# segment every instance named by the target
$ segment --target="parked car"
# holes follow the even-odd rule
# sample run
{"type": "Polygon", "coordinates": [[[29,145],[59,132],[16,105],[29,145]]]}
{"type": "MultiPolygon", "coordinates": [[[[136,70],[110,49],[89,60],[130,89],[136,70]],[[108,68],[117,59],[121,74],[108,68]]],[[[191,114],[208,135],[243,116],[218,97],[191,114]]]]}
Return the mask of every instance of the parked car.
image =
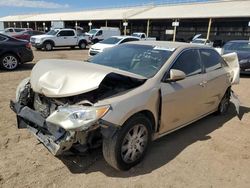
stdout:
{"type": "Polygon", "coordinates": [[[225,56],[231,61],[226,62],[213,48],[186,43],[178,43],[158,41],[136,41],[122,44],[98,54],[90,59],[90,62],[84,62],[65,60],[43,60],[35,64],[30,77],[21,82],[17,89],[16,101],[11,101],[11,109],[17,114],[18,122],[18,128],[27,128],[55,155],[59,155],[73,147],[80,146],[87,148],[96,147],[97,143],[102,143],[104,157],[111,166],[120,170],[127,170],[141,161],[145,155],[150,142],[215,112],[222,114],[226,113],[228,108],[231,94],[231,85],[239,83],[239,70],[236,53],[225,56]]]}
{"type": "Polygon", "coordinates": [[[114,36],[119,36],[121,35],[120,30],[119,28],[113,27],[102,27],[99,29],[93,29],[86,33],[86,35],[88,35],[91,39],[92,43],[98,43],[98,42],[111,37],[114,36]]]}
{"type": "Polygon", "coordinates": [[[206,45],[210,47],[213,47],[213,42],[212,42],[209,40],[204,38],[200,38],[201,34],[196,34],[198,35],[195,35],[190,43],[201,45],[206,45]]]}
{"type": "Polygon", "coordinates": [[[44,34],[44,32],[32,30],[28,30],[30,31],[26,31],[24,32],[19,34],[13,35],[14,38],[26,40],[30,41],[30,38],[33,36],[40,35],[44,34]]]}
{"type": "Polygon", "coordinates": [[[27,41],[19,40],[6,35],[0,34],[0,67],[5,69],[8,70],[13,70],[17,68],[19,64],[26,63],[24,62],[29,62],[33,60],[33,54],[30,43],[27,41]]]}
{"type": "Polygon", "coordinates": [[[222,54],[226,54],[234,52],[237,53],[239,61],[240,67],[242,73],[250,72],[250,41],[248,40],[233,40],[235,41],[230,41],[225,44],[222,49],[222,54]]]}
{"type": "Polygon", "coordinates": [[[39,50],[39,49],[43,49],[47,51],[49,51],[53,50],[54,47],[71,47],[73,48],[77,46],[82,49],[85,49],[86,47],[90,42],[89,37],[87,36],[82,35],[78,35],[76,31],[73,29],[54,29],[52,30],[51,30],[47,33],[43,35],[32,36],[30,39],[32,46],[39,50]]]}
{"type": "Polygon", "coordinates": [[[136,32],[132,34],[132,36],[140,38],[142,40],[149,40],[154,41],[157,39],[154,37],[149,37],[144,33],[140,32],[136,32]]]}
{"type": "Polygon", "coordinates": [[[11,36],[21,34],[26,31],[33,30],[30,28],[14,28],[10,27],[12,28],[7,28],[2,31],[1,33],[7,35],[11,36]]]}
{"type": "Polygon", "coordinates": [[[130,36],[115,36],[108,38],[93,45],[91,47],[89,50],[89,55],[92,56],[93,56],[99,53],[104,51],[105,49],[113,47],[127,42],[135,41],[139,41],[140,39],[141,38],[130,36]]]}

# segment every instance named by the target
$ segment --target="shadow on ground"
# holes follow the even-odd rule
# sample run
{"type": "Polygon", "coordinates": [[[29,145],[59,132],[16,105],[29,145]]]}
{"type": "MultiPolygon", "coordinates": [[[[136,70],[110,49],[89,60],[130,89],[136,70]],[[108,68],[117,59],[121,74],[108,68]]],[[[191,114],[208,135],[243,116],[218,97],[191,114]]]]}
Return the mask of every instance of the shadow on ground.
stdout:
{"type": "MultiPolygon", "coordinates": [[[[125,177],[137,176],[150,173],[155,170],[166,164],[172,160],[177,156],[186,148],[194,143],[198,141],[205,141],[211,139],[209,134],[218,129],[222,127],[225,123],[229,121],[233,118],[237,116],[233,105],[231,105],[228,114],[223,116],[219,116],[211,115],[175,132],[161,138],[153,142],[147,154],[145,159],[139,164],[133,168],[128,171],[122,172],[115,170],[106,163],[103,157],[101,148],[89,152],[82,155],[61,156],[60,159],[68,168],[72,173],[89,173],[99,171],[110,177],[125,177]]],[[[250,108],[246,107],[240,107],[240,113],[238,116],[243,118],[244,115],[250,112],[250,108]]]]}

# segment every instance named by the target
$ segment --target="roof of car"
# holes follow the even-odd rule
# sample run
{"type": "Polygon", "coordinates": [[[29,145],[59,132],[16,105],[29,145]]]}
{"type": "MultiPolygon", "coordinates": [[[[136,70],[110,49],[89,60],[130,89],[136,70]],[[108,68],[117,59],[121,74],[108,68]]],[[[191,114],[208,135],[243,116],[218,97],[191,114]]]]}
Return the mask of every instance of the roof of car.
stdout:
{"type": "Polygon", "coordinates": [[[114,37],[120,39],[131,38],[135,38],[140,39],[138,37],[132,36],[112,36],[113,39],[114,37]]]}
{"type": "Polygon", "coordinates": [[[228,43],[233,43],[246,42],[250,42],[249,40],[231,40],[233,41],[228,41],[228,43]]]}
{"type": "Polygon", "coordinates": [[[203,45],[205,46],[191,43],[178,42],[164,41],[134,41],[132,42],[128,42],[131,44],[139,44],[144,45],[157,46],[167,48],[176,48],[174,49],[181,48],[188,48],[192,47],[205,48],[212,48],[205,45],[203,45]]]}

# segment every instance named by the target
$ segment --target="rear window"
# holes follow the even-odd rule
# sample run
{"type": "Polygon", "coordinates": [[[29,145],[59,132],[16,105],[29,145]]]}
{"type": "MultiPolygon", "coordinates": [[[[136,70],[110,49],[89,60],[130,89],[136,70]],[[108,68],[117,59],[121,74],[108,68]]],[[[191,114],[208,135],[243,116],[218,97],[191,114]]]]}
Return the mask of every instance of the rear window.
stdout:
{"type": "Polygon", "coordinates": [[[208,72],[221,68],[224,63],[224,61],[220,55],[216,52],[214,50],[208,49],[201,49],[200,52],[201,57],[201,61],[202,61],[206,69],[206,72],[208,72]]]}

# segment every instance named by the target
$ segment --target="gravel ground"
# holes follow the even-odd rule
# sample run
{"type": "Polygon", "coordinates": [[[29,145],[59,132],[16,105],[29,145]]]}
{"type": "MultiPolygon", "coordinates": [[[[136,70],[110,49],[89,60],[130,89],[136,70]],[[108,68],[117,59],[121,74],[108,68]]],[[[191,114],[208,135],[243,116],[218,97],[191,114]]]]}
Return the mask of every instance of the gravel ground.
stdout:
{"type": "Polygon", "coordinates": [[[223,116],[219,116],[211,115],[176,132],[162,138],[154,142],[149,150],[145,160],[140,164],[128,171],[124,172],[119,172],[110,167],[103,158],[101,149],[97,149],[81,155],[70,155],[57,158],[53,156],[26,130],[17,130],[16,125],[15,114],[9,109],[9,101],[15,97],[15,90],[19,82],[30,74],[31,69],[38,60],[48,58],[53,58],[83,60],[87,58],[87,50],[78,50],[60,49],[50,52],[34,51],[35,58],[33,62],[21,66],[18,70],[11,72],[0,71],[0,174],[0,187],[102,187],[153,187],[231,187],[248,188],[250,184],[250,93],[249,84],[250,86],[250,77],[246,76],[242,77],[240,85],[234,87],[234,91],[238,94],[241,101],[241,112],[238,118],[232,105],[227,115],[223,116]]]}

